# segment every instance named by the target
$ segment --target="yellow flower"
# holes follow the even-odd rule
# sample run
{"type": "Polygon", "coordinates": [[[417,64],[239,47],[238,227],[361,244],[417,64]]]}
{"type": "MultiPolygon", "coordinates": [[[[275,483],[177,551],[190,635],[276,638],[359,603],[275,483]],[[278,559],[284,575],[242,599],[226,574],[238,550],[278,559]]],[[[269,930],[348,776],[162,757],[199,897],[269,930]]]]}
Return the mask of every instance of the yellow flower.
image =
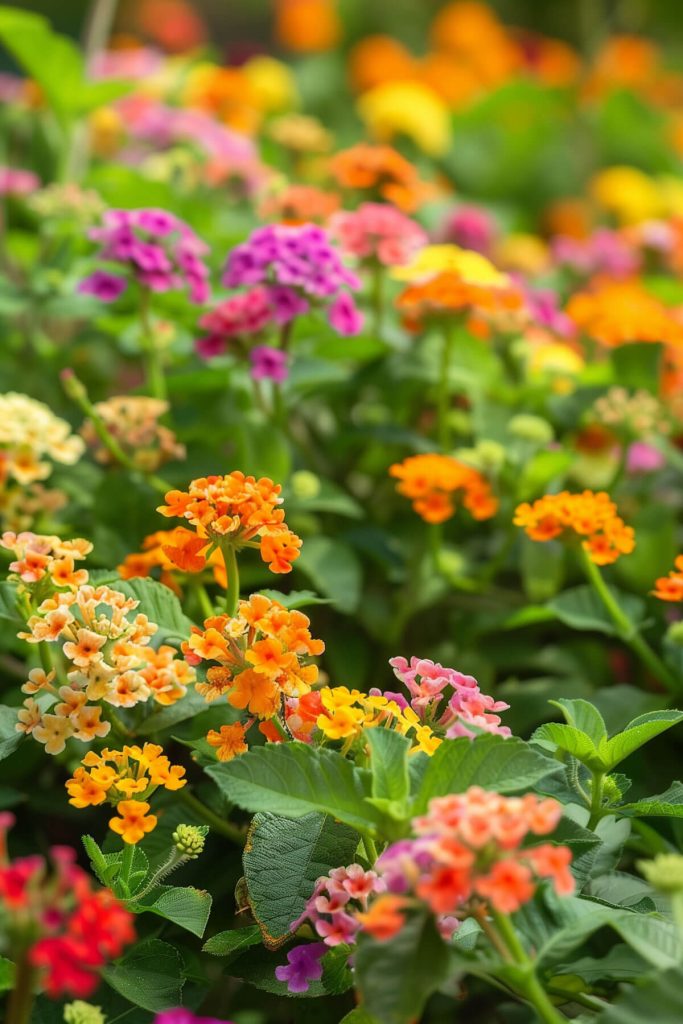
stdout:
{"type": "Polygon", "coordinates": [[[627,166],[615,166],[601,171],[591,180],[590,193],[600,206],[617,217],[622,224],[633,224],[662,216],[662,200],[658,184],[641,170],[627,166]]]}
{"type": "Polygon", "coordinates": [[[256,101],[262,110],[268,113],[278,113],[289,110],[298,105],[299,98],[295,80],[289,67],[285,64],[269,56],[261,55],[253,58],[241,67],[252,89],[256,101]]]}
{"type": "Polygon", "coordinates": [[[318,727],[330,740],[346,738],[360,732],[363,725],[363,712],[359,709],[347,706],[339,706],[329,715],[320,715],[317,720],[318,727]]]}
{"type": "Polygon", "coordinates": [[[398,280],[413,282],[424,280],[442,273],[456,273],[465,283],[483,287],[507,287],[510,283],[508,276],[497,269],[486,257],[472,250],[467,250],[451,244],[439,244],[424,247],[416,254],[411,263],[393,270],[391,276],[398,280]]]}
{"type": "Polygon", "coordinates": [[[548,268],[549,260],[549,252],[548,247],[544,241],[533,234],[519,232],[509,234],[497,244],[495,255],[500,264],[511,270],[516,270],[531,274],[539,274],[548,268]]]}
{"type": "Polygon", "coordinates": [[[408,136],[422,151],[432,156],[439,156],[447,152],[451,144],[452,134],[450,113],[448,107],[441,97],[428,86],[418,82],[404,81],[390,81],[378,85],[361,96],[357,104],[359,114],[374,138],[381,142],[391,142],[396,135],[408,136]]]}

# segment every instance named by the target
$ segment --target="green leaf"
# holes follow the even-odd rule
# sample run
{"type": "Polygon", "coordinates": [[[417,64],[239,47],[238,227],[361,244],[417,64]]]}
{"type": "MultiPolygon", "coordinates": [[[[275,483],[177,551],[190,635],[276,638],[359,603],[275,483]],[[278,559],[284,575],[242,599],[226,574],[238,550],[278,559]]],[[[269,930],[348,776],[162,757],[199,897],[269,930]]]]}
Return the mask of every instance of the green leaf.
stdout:
{"type": "MultiPolygon", "coordinates": [[[[591,586],[586,584],[565,591],[550,601],[547,607],[551,609],[559,620],[573,629],[584,631],[596,631],[611,635],[617,635],[617,630],[600,599],[591,586]]],[[[610,587],[611,594],[626,616],[634,623],[642,622],[645,604],[639,597],[619,591],[615,588],[610,587]]]]}
{"type": "Polygon", "coordinates": [[[549,701],[549,703],[561,709],[568,724],[588,735],[595,744],[599,744],[602,739],[607,737],[607,729],[603,718],[598,709],[591,702],[581,699],[559,699],[549,701]]]}
{"type": "Polygon", "coordinates": [[[156,1012],[181,1005],[183,983],[183,962],[179,953],[174,947],[158,939],[148,939],[139,943],[121,959],[103,970],[102,975],[108,985],[133,1004],[151,1012],[156,1012]]]}
{"type": "Polygon", "coordinates": [[[16,730],[17,721],[17,708],[0,705],[0,760],[7,758],[14,752],[21,742],[24,737],[23,733],[16,730]]]}
{"type": "Polygon", "coordinates": [[[330,599],[335,608],[349,614],[357,609],[361,595],[362,573],[361,564],[355,551],[348,545],[340,541],[321,536],[314,536],[307,539],[295,564],[295,568],[305,574],[322,594],[330,599]]]}
{"type": "Polygon", "coordinates": [[[683,783],[675,780],[665,792],[614,808],[620,815],[630,817],[683,817],[683,783]]]}
{"type": "Polygon", "coordinates": [[[647,976],[641,983],[624,991],[611,1006],[597,1016],[593,1018],[594,1024],[641,1024],[650,1020],[655,1024],[679,1024],[683,1018],[683,967],[673,967],[647,976]]]}
{"type": "Polygon", "coordinates": [[[360,937],[355,958],[355,974],[364,1009],[381,1024],[406,1024],[419,1018],[427,999],[447,977],[449,968],[449,951],[436,929],[432,916],[423,912],[410,917],[394,939],[381,943],[365,935],[360,937]]]}
{"type": "Polygon", "coordinates": [[[609,740],[606,746],[605,758],[609,771],[650,740],[683,720],[683,712],[674,710],[652,712],[642,715],[630,722],[626,729],[609,740]]]}
{"type": "Polygon", "coordinates": [[[209,938],[202,947],[203,951],[214,956],[228,958],[228,961],[250,947],[261,944],[262,938],[261,931],[257,924],[243,928],[223,931],[209,938]]]}
{"type": "Polygon", "coordinates": [[[314,813],[292,820],[277,814],[256,814],[249,831],[243,858],[244,871],[251,910],[260,928],[267,947],[276,948],[289,938],[292,924],[301,914],[318,878],[329,873],[331,869],[353,861],[359,838],[355,830],[334,820],[330,815],[314,813]]]}
{"type": "Polygon", "coordinates": [[[365,799],[370,796],[370,773],[358,769],[336,751],[312,748],[303,743],[294,742],[286,744],[272,744],[251,750],[230,762],[210,766],[205,770],[231,802],[251,812],[273,812],[292,818],[299,818],[312,812],[328,813],[353,827],[375,831],[382,817],[365,799]]]}
{"type": "Polygon", "coordinates": [[[353,949],[348,945],[342,943],[332,949],[323,956],[322,961],[323,970],[322,981],[325,990],[332,995],[342,994],[350,989],[353,984],[353,975],[349,967],[349,958],[353,949]]]}
{"type": "Polygon", "coordinates": [[[212,904],[212,897],[208,892],[191,887],[185,887],[163,886],[161,893],[157,896],[158,889],[153,890],[154,899],[151,903],[145,902],[131,908],[136,910],[152,912],[170,921],[200,938],[203,936],[210,913],[212,904]]]}
{"type": "Polygon", "coordinates": [[[507,793],[525,789],[533,785],[541,778],[559,769],[557,762],[548,758],[520,739],[514,737],[508,739],[493,735],[483,735],[471,740],[464,738],[443,741],[426,766],[413,814],[424,813],[428,803],[433,797],[462,792],[472,785],[476,785],[503,793],[507,793]]]}
{"type": "Polygon", "coordinates": [[[321,605],[330,603],[331,598],[322,598],[310,590],[302,590],[292,591],[286,594],[280,591],[272,589],[262,589],[258,592],[272,600],[278,602],[288,609],[298,609],[313,605],[321,605]]]}
{"type": "Polygon", "coordinates": [[[367,742],[370,752],[370,767],[372,775],[372,797],[396,803],[399,808],[404,807],[410,792],[408,761],[408,752],[411,746],[408,738],[393,730],[382,728],[374,728],[366,731],[367,742]]]}
{"type": "Polygon", "coordinates": [[[14,981],[15,965],[10,959],[0,956],[0,993],[12,989],[14,981]]]}
{"type": "Polygon", "coordinates": [[[604,762],[592,740],[583,732],[570,725],[558,723],[546,723],[538,728],[532,735],[532,741],[551,751],[560,750],[578,759],[589,768],[600,771],[604,768],[604,762]]]}
{"type": "Polygon", "coordinates": [[[374,1017],[361,1007],[357,1007],[344,1016],[340,1022],[340,1024],[377,1024],[377,1020],[374,1017]]]}
{"type": "Polygon", "coordinates": [[[119,580],[113,584],[113,588],[141,602],[138,610],[146,615],[161,628],[155,636],[162,639],[171,638],[184,639],[189,636],[192,622],[184,613],[178,598],[169,588],[153,579],[140,577],[127,580],[119,580]]]}
{"type": "Polygon", "coordinates": [[[14,623],[19,627],[24,625],[24,620],[19,613],[17,603],[17,593],[16,586],[7,580],[0,582],[0,620],[5,620],[14,623]]]}
{"type": "Polygon", "coordinates": [[[553,969],[553,977],[560,977],[564,975],[578,976],[589,985],[601,980],[629,981],[642,977],[647,965],[644,959],[624,944],[617,944],[605,956],[600,958],[587,956],[557,967],[553,969]]]}

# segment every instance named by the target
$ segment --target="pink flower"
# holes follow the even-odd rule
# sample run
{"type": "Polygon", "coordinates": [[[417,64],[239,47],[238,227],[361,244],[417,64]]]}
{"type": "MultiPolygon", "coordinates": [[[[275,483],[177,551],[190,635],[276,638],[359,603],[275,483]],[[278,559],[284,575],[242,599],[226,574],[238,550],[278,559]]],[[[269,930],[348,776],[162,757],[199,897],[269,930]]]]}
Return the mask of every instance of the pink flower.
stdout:
{"type": "Polygon", "coordinates": [[[281,383],[288,378],[287,356],[286,352],[269,346],[257,346],[250,352],[251,368],[251,375],[254,380],[269,379],[281,383]]]}
{"type": "Polygon", "coordinates": [[[92,295],[101,301],[107,303],[114,302],[125,290],[127,286],[126,279],[103,270],[97,270],[79,283],[78,288],[79,293],[92,295]]]}
{"type": "Polygon", "coordinates": [[[0,166],[0,195],[26,196],[32,193],[39,189],[41,184],[40,180],[36,174],[30,170],[0,166]]]}
{"type": "Polygon", "coordinates": [[[486,255],[490,254],[493,243],[498,232],[494,219],[485,209],[472,205],[461,205],[447,220],[441,233],[442,240],[454,243],[466,249],[471,249],[486,255]]]}
{"type": "Polygon", "coordinates": [[[633,474],[654,472],[660,469],[664,466],[666,461],[664,455],[655,447],[642,441],[636,441],[629,446],[627,454],[627,471],[633,474]]]}
{"type": "Polygon", "coordinates": [[[391,205],[378,203],[365,203],[353,211],[341,211],[333,215],[329,222],[330,233],[338,240],[343,251],[361,260],[380,264],[386,266],[403,265],[409,263],[415,252],[427,243],[427,235],[416,222],[391,205]]]}
{"type": "Polygon", "coordinates": [[[357,308],[352,297],[346,293],[341,293],[328,309],[328,320],[330,324],[340,335],[347,336],[357,335],[361,331],[363,324],[363,316],[357,308]]]}

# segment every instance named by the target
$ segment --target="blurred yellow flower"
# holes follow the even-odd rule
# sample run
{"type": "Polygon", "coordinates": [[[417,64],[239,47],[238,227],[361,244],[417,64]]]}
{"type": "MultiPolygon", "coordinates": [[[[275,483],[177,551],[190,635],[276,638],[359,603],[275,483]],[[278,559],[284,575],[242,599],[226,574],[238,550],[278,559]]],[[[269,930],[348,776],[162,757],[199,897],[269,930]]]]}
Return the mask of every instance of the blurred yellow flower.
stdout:
{"type": "Polygon", "coordinates": [[[605,210],[611,213],[623,224],[632,224],[659,217],[662,212],[662,200],[658,185],[653,179],[637,168],[625,166],[616,166],[600,171],[590,182],[590,192],[594,200],[605,210]]]}
{"type": "Polygon", "coordinates": [[[480,286],[506,287],[510,283],[508,276],[500,271],[483,255],[473,250],[467,250],[451,244],[440,244],[423,247],[415,256],[411,263],[403,267],[399,267],[392,271],[394,279],[411,282],[420,281],[444,272],[456,272],[465,283],[480,286]]]}
{"type": "Polygon", "coordinates": [[[267,113],[280,113],[290,110],[298,105],[299,97],[295,80],[290,68],[285,64],[269,56],[261,55],[251,59],[243,65],[242,69],[260,109],[267,113]]]}
{"type": "Polygon", "coordinates": [[[406,136],[423,151],[432,156],[442,156],[450,147],[452,135],[451,122],[448,106],[432,88],[419,82],[405,81],[389,81],[376,86],[361,96],[357,104],[359,114],[374,138],[381,142],[391,142],[397,134],[406,136]]]}
{"type": "Polygon", "coordinates": [[[542,239],[535,235],[524,233],[513,233],[497,242],[495,254],[496,258],[500,264],[510,271],[519,271],[534,275],[542,272],[548,268],[549,260],[549,254],[548,247],[542,239]]]}

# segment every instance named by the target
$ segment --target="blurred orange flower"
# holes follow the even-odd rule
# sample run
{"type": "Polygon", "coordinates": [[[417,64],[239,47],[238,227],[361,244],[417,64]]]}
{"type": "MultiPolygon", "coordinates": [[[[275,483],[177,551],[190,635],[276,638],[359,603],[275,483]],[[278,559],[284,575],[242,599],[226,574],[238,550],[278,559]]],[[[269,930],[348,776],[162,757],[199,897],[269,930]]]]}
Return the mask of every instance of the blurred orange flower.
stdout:
{"type": "Polygon", "coordinates": [[[638,280],[610,281],[598,285],[591,290],[580,292],[571,297],[566,308],[567,314],[587,336],[604,345],[614,347],[630,342],[640,341],[679,344],[683,341],[683,326],[677,321],[672,312],[659,299],[647,292],[638,280]]]}
{"type": "Polygon", "coordinates": [[[392,465],[389,470],[390,475],[398,479],[397,491],[412,500],[414,510],[428,523],[441,523],[452,517],[456,510],[456,496],[460,493],[463,505],[476,520],[484,520],[492,517],[497,512],[498,500],[493,494],[489,483],[478,471],[462,462],[449,456],[435,453],[407,457],[403,462],[392,465]]]}

